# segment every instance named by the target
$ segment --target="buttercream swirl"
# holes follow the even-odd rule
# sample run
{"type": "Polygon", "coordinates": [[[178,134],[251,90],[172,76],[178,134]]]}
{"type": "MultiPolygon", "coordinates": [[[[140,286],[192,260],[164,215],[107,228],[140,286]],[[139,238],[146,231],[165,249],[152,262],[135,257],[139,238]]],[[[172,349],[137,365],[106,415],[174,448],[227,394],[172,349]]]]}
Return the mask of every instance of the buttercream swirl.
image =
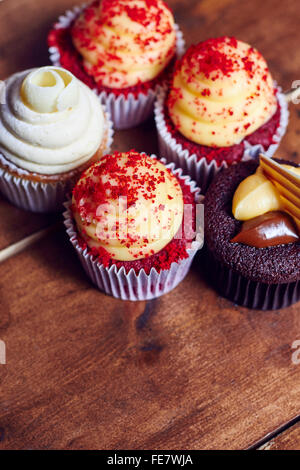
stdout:
{"type": "Polygon", "coordinates": [[[94,77],[95,81],[102,86],[121,89],[154,79],[167,65],[175,53],[176,38],[172,13],[162,0],[101,0],[97,0],[85,9],[76,21],[72,29],[72,35],[74,46],[83,57],[83,64],[88,74],[94,77]]]}
{"type": "Polygon", "coordinates": [[[0,108],[0,150],[6,158],[16,166],[27,171],[44,175],[56,175],[75,169],[88,161],[96,152],[103,138],[105,125],[103,112],[98,99],[90,89],[67,71],[58,67],[43,67],[38,69],[28,70],[13,75],[5,82],[5,103],[0,108]]]}
{"type": "Polygon", "coordinates": [[[80,234],[91,249],[104,250],[114,259],[124,261],[140,259],[153,255],[162,249],[174,238],[183,220],[183,197],[180,185],[175,176],[159,161],[146,155],[132,151],[125,153],[117,153],[103,157],[100,161],[91,166],[82,176],[73,190],[73,212],[80,234]]]}
{"type": "Polygon", "coordinates": [[[264,59],[258,51],[247,44],[234,38],[223,37],[205,41],[190,47],[182,59],[177,65],[168,99],[168,108],[170,116],[175,126],[185,137],[198,144],[213,147],[226,147],[240,143],[243,138],[252,133],[270,119],[277,109],[277,105],[272,78],[264,59]]]}

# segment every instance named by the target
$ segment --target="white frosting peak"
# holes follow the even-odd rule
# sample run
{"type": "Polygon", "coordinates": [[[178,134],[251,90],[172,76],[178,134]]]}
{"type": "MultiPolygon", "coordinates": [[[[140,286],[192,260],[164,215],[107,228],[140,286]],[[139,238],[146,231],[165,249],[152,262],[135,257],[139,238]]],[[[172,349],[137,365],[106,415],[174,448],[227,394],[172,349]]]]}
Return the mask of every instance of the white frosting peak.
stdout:
{"type": "Polygon", "coordinates": [[[98,98],[92,91],[69,72],[58,67],[44,67],[39,69],[29,70],[13,75],[6,81],[5,94],[5,103],[0,108],[0,150],[7,159],[18,167],[31,172],[47,175],[59,174],[73,170],[88,161],[96,152],[102,141],[105,127],[103,111],[98,98]]]}
{"type": "Polygon", "coordinates": [[[42,113],[47,113],[59,111],[63,111],[70,108],[75,107],[78,102],[79,94],[79,86],[78,81],[69,71],[51,67],[44,67],[30,73],[23,81],[21,93],[23,101],[29,105],[34,111],[42,113]]]}

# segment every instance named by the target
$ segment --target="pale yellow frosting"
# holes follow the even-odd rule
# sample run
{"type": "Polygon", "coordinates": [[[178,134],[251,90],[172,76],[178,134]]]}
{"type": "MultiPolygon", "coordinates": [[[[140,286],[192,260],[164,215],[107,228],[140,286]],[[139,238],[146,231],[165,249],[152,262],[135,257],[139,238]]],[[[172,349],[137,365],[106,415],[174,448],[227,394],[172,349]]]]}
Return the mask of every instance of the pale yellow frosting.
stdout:
{"type": "Polygon", "coordinates": [[[106,156],[100,161],[91,166],[80,179],[73,192],[73,212],[79,231],[89,247],[98,250],[102,248],[114,259],[124,261],[140,259],[150,256],[164,248],[175,236],[182,222],[183,216],[183,197],[181,188],[177,179],[162,163],[148,156],[134,152],[117,153],[110,156],[106,156]]]}
{"type": "Polygon", "coordinates": [[[70,72],[58,67],[43,67],[38,69],[28,70],[14,75],[5,82],[5,103],[0,108],[0,152],[11,162],[19,168],[35,173],[46,175],[60,174],[75,169],[89,160],[96,152],[100,145],[103,138],[105,125],[103,112],[98,98],[89,88],[73,76],[70,72]]]}
{"type": "Polygon", "coordinates": [[[240,183],[235,193],[233,198],[232,211],[235,219],[245,221],[272,211],[280,210],[282,206],[280,195],[276,188],[265,175],[261,167],[259,166],[256,172],[245,179],[240,183]]]}
{"type": "Polygon", "coordinates": [[[214,147],[226,147],[240,143],[243,138],[252,133],[270,119],[277,109],[277,105],[272,78],[265,61],[259,52],[245,43],[232,38],[219,38],[206,41],[190,48],[177,66],[169,96],[168,103],[169,114],[176,128],[188,139],[198,144],[214,147]]]}
{"type": "Polygon", "coordinates": [[[83,64],[88,74],[94,77],[95,81],[102,86],[121,89],[154,79],[167,65],[174,55],[176,39],[174,25],[174,20],[171,12],[162,0],[102,0],[94,2],[84,10],[75,23],[72,30],[72,37],[74,45],[83,57],[83,64]]]}
{"type": "MultiPolygon", "coordinates": [[[[235,219],[245,221],[264,214],[271,211],[285,210],[285,205],[279,190],[265,174],[263,168],[259,166],[256,172],[243,180],[238,186],[233,198],[232,211],[235,219]]],[[[300,169],[286,164],[280,165],[294,173],[300,175],[300,169]]]]}

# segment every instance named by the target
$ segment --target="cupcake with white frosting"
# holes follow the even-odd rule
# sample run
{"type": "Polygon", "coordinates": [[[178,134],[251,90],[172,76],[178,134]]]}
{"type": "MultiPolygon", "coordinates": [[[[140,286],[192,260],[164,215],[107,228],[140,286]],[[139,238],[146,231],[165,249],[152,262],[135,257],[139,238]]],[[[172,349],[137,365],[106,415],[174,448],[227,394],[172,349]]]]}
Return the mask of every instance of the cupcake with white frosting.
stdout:
{"type": "Polygon", "coordinates": [[[255,48],[233,37],[221,37],[204,41],[190,47],[178,63],[169,89],[161,92],[157,101],[155,111],[161,154],[181,167],[205,189],[215,174],[222,168],[246,159],[257,156],[262,151],[269,156],[273,155],[285,131],[288,120],[287,104],[284,96],[274,82],[265,60],[255,48]]]}
{"type": "Polygon", "coordinates": [[[82,9],[77,8],[61,17],[49,34],[50,58],[55,65],[61,65],[76,75],[96,92],[102,102],[106,103],[117,128],[128,128],[138,124],[149,117],[152,111],[157,87],[167,81],[176,55],[181,56],[184,51],[184,44],[181,33],[175,24],[172,12],[163,0],[96,0],[82,9]]]}
{"type": "Polygon", "coordinates": [[[5,83],[5,102],[0,108],[0,189],[11,202],[22,208],[38,212],[44,212],[60,210],[66,194],[72,188],[84,169],[107,153],[112,142],[112,124],[95,96],[88,87],[66,70],[56,67],[44,67],[37,69],[28,70],[12,75],[5,83]]]}

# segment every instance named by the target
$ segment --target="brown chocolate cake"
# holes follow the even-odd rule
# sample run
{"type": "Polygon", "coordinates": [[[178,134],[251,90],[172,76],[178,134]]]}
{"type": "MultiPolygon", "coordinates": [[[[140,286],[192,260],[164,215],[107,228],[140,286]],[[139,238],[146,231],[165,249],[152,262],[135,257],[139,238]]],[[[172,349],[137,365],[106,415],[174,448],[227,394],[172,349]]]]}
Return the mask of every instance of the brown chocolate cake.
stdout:
{"type": "MultiPolygon", "coordinates": [[[[223,171],[217,176],[207,192],[205,203],[205,233],[207,266],[211,277],[221,294],[237,303],[251,308],[268,309],[278,309],[300,300],[300,242],[264,248],[258,248],[231,241],[241,229],[242,222],[235,219],[232,213],[232,202],[234,194],[240,182],[255,172],[259,162],[253,161],[238,163],[223,171]]],[[[284,162],[290,165],[297,166],[289,162],[284,162]]]]}

